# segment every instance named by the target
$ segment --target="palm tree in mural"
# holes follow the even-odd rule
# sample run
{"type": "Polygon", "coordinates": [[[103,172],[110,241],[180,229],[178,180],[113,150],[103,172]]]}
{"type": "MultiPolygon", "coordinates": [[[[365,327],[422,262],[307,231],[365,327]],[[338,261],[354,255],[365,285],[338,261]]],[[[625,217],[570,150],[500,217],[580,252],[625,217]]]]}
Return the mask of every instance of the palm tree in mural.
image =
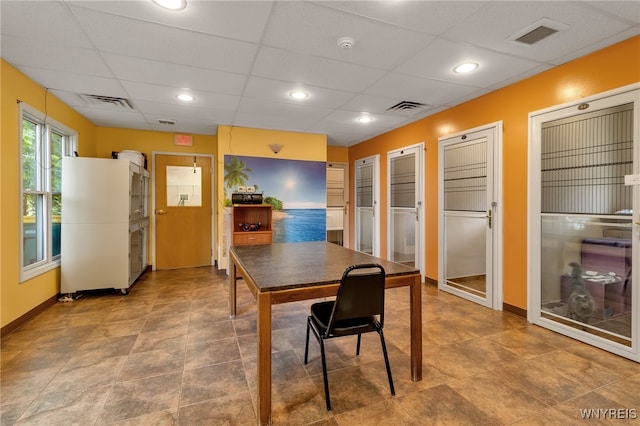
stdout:
{"type": "Polygon", "coordinates": [[[231,157],[225,164],[224,168],[225,170],[225,174],[224,179],[226,183],[226,188],[231,189],[238,186],[244,186],[249,179],[248,173],[251,172],[251,169],[247,168],[245,163],[241,160],[236,157],[231,157]]]}

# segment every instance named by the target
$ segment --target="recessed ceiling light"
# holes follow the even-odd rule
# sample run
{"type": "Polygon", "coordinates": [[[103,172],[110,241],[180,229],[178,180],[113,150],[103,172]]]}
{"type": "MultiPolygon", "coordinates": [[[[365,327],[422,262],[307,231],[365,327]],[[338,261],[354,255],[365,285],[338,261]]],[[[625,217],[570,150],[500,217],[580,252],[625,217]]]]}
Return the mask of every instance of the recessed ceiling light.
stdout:
{"type": "Polygon", "coordinates": [[[190,102],[195,100],[195,97],[189,94],[184,93],[177,96],[178,99],[185,102],[190,102]]]}
{"type": "Polygon", "coordinates": [[[303,91],[299,90],[297,90],[290,92],[289,95],[292,98],[299,100],[307,98],[309,95],[309,94],[303,91]]]}
{"type": "Polygon", "coordinates": [[[357,122],[362,123],[368,123],[372,121],[373,121],[373,117],[367,114],[364,114],[355,119],[357,122]]]}
{"type": "Polygon", "coordinates": [[[470,62],[466,62],[468,63],[463,63],[458,65],[452,70],[457,73],[468,73],[477,69],[479,65],[476,63],[470,62]]]}
{"type": "Polygon", "coordinates": [[[181,10],[185,8],[187,3],[186,0],[153,0],[151,1],[161,7],[172,10],[181,10]]]}

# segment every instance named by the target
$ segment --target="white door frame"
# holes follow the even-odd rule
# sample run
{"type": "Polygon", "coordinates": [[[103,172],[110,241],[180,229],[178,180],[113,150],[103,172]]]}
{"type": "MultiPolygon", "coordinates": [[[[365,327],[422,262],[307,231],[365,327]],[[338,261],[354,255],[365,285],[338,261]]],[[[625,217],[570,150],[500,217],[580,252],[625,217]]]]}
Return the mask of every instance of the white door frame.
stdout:
{"type": "Polygon", "coordinates": [[[380,197],[380,156],[377,154],[372,156],[354,160],[354,210],[354,249],[356,249],[360,229],[357,218],[358,218],[357,211],[358,206],[357,203],[357,181],[356,177],[357,173],[357,168],[364,163],[371,163],[373,167],[373,227],[372,250],[372,255],[380,258],[380,209],[378,201],[380,197]]]}
{"type": "Polygon", "coordinates": [[[416,229],[416,249],[419,251],[416,254],[416,269],[420,269],[421,281],[424,281],[425,271],[425,261],[426,257],[425,248],[425,204],[424,200],[425,184],[425,145],[423,141],[419,143],[387,152],[387,259],[392,259],[391,218],[391,187],[390,170],[391,158],[396,156],[403,155],[402,152],[410,150],[416,153],[416,185],[415,189],[416,195],[416,206],[418,222],[416,229]]]}
{"type": "Polygon", "coordinates": [[[340,168],[344,170],[344,204],[343,227],[343,247],[348,248],[350,247],[349,234],[349,209],[350,205],[349,204],[349,163],[339,162],[327,162],[327,168],[340,168]]]}
{"type": "MultiPolygon", "coordinates": [[[[634,103],[634,121],[633,126],[634,152],[633,177],[640,180],[640,83],[636,83],[591,96],[529,113],[528,190],[528,252],[527,297],[528,301],[527,318],[529,322],[633,360],[640,361],[640,294],[636,285],[631,294],[632,323],[631,348],[599,336],[565,326],[541,315],[541,257],[540,253],[541,241],[540,235],[541,227],[540,223],[541,207],[540,197],[541,165],[540,151],[542,123],[550,120],[574,116],[581,105],[586,105],[591,111],[628,103],[634,103]],[[554,113],[553,118],[549,118],[549,113],[554,113]]],[[[640,254],[640,183],[629,182],[634,186],[633,196],[632,237],[632,258],[635,262],[632,267],[632,283],[640,283],[640,268],[636,267],[640,254]]]]}
{"type": "Polygon", "coordinates": [[[216,261],[215,253],[218,251],[212,247],[216,246],[215,231],[215,192],[215,176],[214,172],[215,158],[214,154],[190,153],[181,153],[161,151],[152,151],[151,158],[152,165],[151,182],[151,203],[150,220],[152,232],[150,232],[150,242],[152,271],[157,269],[156,260],[156,217],[155,213],[156,209],[156,155],[182,156],[193,157],[207,157],[211,159],[211,206],[212,210],[211,223],[211,240],[212,244],[211,261],[211,265],[215,265],[216,261]]]}
{"type": "Polygon", "coordinates": [[[502,121],[498,121],[439,138],[438,205],[438,288],[483,305],[495,310],[503,310],[503,194],[502,176],[503,164],[502,154],[503,136],[502,121]],[[483,299],[466,292],[446,286],[445,259],[444,252],[445,248],[444,209],[444,191],[442,183],[444,179],[443,149],[445,144],[460,142],[467,139],[471,135],[480,133],[489,133],[493,140],[493,151],[491,158],[487,158],[488,165],[493,171],[493,196],[489,206],[492,216],[492,250],[487,252],[487,267],[491,268],[491,282],[487,281],[486,285],[492,288],[487,287],[487,298],[483,299]]]}

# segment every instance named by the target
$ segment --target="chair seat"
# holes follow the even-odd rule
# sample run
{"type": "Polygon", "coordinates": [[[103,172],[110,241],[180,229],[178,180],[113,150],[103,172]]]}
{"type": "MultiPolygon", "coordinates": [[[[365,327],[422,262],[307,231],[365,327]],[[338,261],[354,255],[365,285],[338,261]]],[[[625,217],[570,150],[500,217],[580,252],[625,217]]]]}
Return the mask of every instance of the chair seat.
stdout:
{"type": "MultiPolygon", "coordinates": [[[[368,316],[366,317],[352,318],[335,322],[332,336],[351,335],[369,332],[377,330],[379,326],[376,316],[368,316]]],[[[331,301],[315,303],[311,307],[311,318],[320,333],[324,334],[328,326],[335,302],[331,301]]]]}

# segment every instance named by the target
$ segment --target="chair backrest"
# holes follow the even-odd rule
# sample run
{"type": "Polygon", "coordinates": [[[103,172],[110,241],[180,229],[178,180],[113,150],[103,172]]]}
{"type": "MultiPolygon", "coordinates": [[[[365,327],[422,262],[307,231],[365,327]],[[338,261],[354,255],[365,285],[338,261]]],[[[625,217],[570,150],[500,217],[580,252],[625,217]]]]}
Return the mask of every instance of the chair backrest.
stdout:
{"type": "Polygon", "coordinates": [[[380,324],[384,324],[385,270],[381,265],[370,263],[372,264],[363,264],[353,265],[347,268],[343,274],[327,331],[331,334],[335,322],[344,320],[378,315],[380,324]]]}

